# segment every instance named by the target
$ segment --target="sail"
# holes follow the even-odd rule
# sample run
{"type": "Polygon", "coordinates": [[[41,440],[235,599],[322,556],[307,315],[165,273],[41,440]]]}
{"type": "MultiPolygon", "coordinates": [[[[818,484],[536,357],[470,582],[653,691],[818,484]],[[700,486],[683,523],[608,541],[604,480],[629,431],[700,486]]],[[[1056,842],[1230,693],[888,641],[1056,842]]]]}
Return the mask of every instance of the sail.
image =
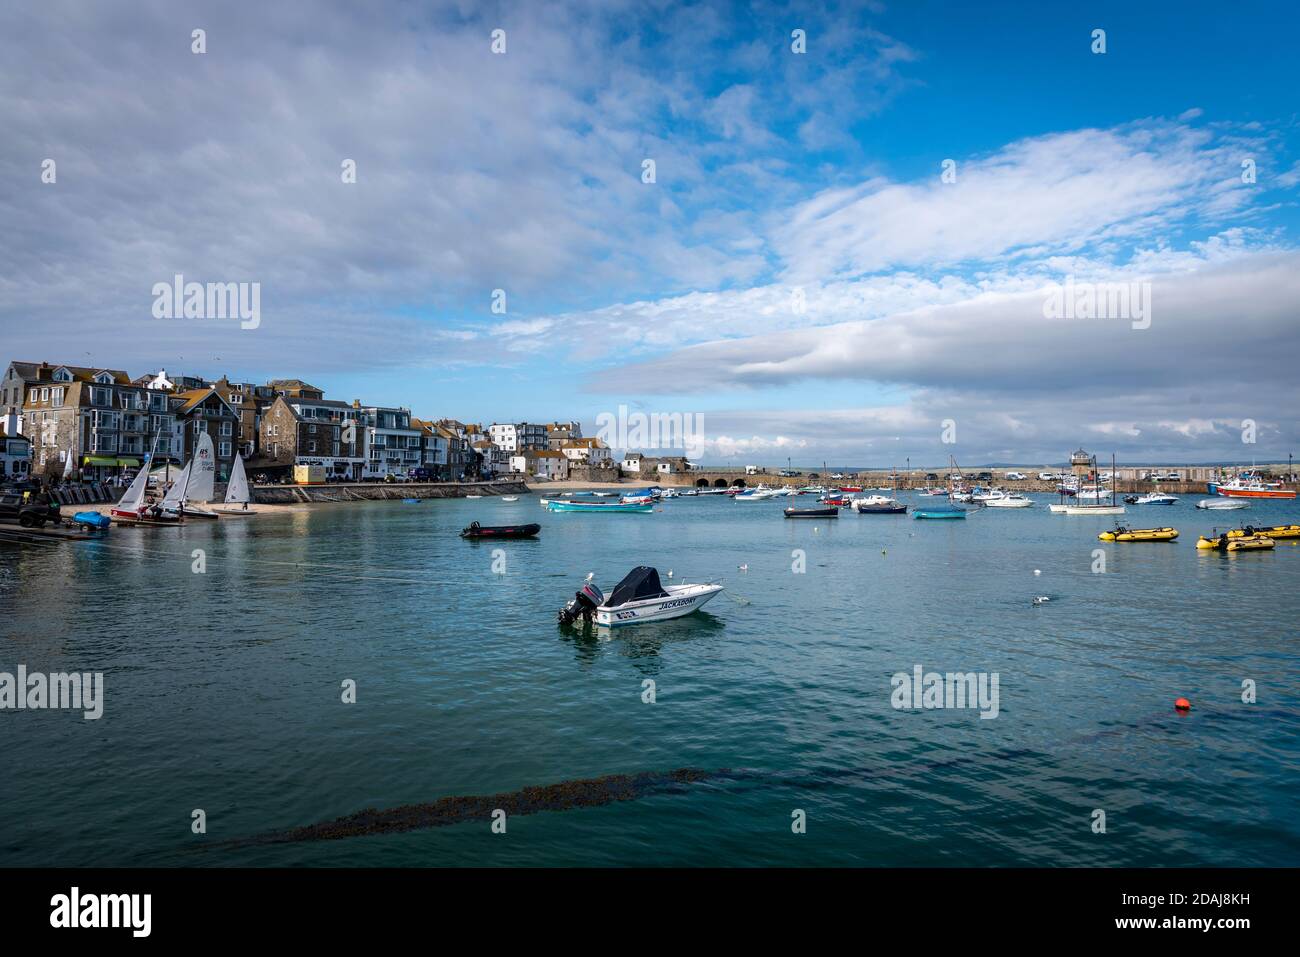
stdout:
{"type": "Polygon", "coordinates": [[[209,502],[214,498],[214,487],[216,464],[212,440],[208,432],[203,432],[198,435],[195,452],[190,464],[189,484],[185,496],[188,501],[209,502]]]}
{"type": "Polygon", "coordinates": [[[250,500],[249,488],[241,456],[236,454],[224,501],[227,504],[247,504],[250,500]]]}
{"type": "Polygon", "coordinates": [[[148,467],[142,467],[138,472],[132,484],[116,505],[114,509],[130,512],[138,511],[143,504],[148,480],[148,467]]]}
{"type": "Polygon", "coordinates": [[[190,467],[188,463],[184,469],[179,472],[164,496],[161,505],[168,509],[178,509],[184,500],[190,467]]]}
{"type": "Polygon", "coordinates": [[[65,481],[69,479],[73,471],[74,465],[74,458],[72,452],[69,450],[66,454],[65,466],[62,477],[65,481]]]}

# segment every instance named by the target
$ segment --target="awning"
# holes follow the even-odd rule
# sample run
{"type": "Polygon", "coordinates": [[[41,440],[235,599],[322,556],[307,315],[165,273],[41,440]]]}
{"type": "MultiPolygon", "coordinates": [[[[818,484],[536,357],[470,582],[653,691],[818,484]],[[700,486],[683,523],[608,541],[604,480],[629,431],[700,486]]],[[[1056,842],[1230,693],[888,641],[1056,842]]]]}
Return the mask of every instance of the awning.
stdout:
{"type": "Polygon", "coordinates": [[[84,456],[83,465],[104,466],[116,467],[118,464],[118,459],[114,458],[101,457],[97,456],[84,456]]]}
{"type": "Polygon", "coordinates": [[[120,466],[137,467],[140,465],[140,461],[135,458],[118,458],[115,463],[120,466]]]}

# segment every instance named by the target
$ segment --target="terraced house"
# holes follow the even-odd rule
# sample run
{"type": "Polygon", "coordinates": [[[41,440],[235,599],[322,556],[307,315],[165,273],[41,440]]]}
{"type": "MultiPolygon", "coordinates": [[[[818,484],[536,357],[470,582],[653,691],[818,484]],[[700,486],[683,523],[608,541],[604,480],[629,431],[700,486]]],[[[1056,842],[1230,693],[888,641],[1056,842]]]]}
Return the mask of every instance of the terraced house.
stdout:
{"type": "Polygon", "coordinates": [[[197,389],[168,396],[183,438],[182,454],[186,462],[193,457],[199,436],[205,432],[210,436],[216,456],[216,479],[221,482],[229,478],[237,450],[240,422],[239,415],[217,390],[215,386],[197,389]]]}
{"type": "Polygon", "coordinates": [[[140,466],[156,444],[158,460],[180,461],[183,452],[169,395],[136,385],[124,371],[47,363],[11,362],[0,385],[0,398],[4,398],[24,416],[24,433],[32,443],[32,475],[49,479],[72,475],[88,481],[108,481],[140,466]]]}
{"type": "Polygon", "coordinates": [[[363,407],[355,400],[353,406],[365,431],[366,458],[362,478],[387,479],[390,475],[395,479],[406,479],[412,477],[415,470],[421,467],[424,447],[424,435],[420,428],[413,426],[409,409],[398,407],[363,407]]]}
{"type": "Polygon", "coordinates": [[[259,439],[260,454],[251,467],[266,469],[291,469],[296,465],[319,465],[325,467],[327,478],[332,481],[360,481],[366,462],[364,443],[366,433],[358,410],[344,402],[279,394],[262,416],[259,439]]]}

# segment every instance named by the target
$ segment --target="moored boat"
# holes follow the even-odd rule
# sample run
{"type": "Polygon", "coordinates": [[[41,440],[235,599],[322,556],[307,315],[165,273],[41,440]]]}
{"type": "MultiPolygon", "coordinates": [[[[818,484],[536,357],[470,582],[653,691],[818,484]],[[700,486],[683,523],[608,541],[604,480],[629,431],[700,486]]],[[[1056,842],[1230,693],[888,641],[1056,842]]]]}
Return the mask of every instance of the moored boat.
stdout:
{"type": "Polygon", "coordinates": [[[1103,532],[1098,535],[1099,540],[1106,541],[1130,542],[1149,541],[1173,541],[1179,536],[1178,530],[1171,527],[1140,529],[1131,529],[1118,524],[1114,530],[1103,532]]]}
{"type": "Polygon", "coordinates": [[[579,619],[604,627],[616,627],[669,620],[695,612],[725,588],[720,582],[662,585],[657,570],[647,566],[636,567],[618,583],[608,597],[589,579],[557,615],[560,624],[571,625],[579,619]]]}
{"type": "Polygon", "coordinates": [[[966,511],[953,505],[923,505],[914,507],[913,512],[913,519],[966,519],[966,511]]]}
{"type": "Polygon", "coordinates": [[[1217,550],[1230,553],[1234,552],[1272,549],[1276,546],[1272,538],[1260,535],[1248,537],[1231,538],[1226,532],[1217,537],[1209,538],[1202,536],[1197,543],[1197,548],[1201,550],[1217,550]]]}
{"type": "Polygon", "coordinates": [[[1263,536],[1275,539],[1291,539],[1300,538],[1300,525],[1292,524],[1262,527],[1246,526],[1242,528],[1229,530],[1226,534],[1230,539],[1239,538],[1247,538],[1255,536],[1263,536]]]}
{"type": "Polygon", "coordinates": [[[1244,499],[1223,497],[1225,498],[1204,499],[1197,502],[1196,508],[1207,510],[1232,510],[1245,508],[1249,507],[1249,502],[1244,499]]]}
{"type": "Polygon", "coordinates": [[[785,519],[815,519],[819,518],[834,519],[838,517],[839,509],[834,507],[822,508],[804,508],[788,507],[783,510],[785,519]]]}
{"type": "Polygon", "coordinates": [[[858,514],[905,514],[908,506],[888,496],[877,494],[851,500],[852,507],[858,514]]]}
{"type": "Polygon", "coordinates": [[[1207,490],[1212,494],[1224,497],[1237,498],[1296,499],[1296,491],[1282,488],[1279,483],[1266,483],[1260,474],[1253,472],[1246,472],[1225,483],[1207,483],[1207,490]]]}
{"type": "Polygon", "coordinates": [[[983,504],[987,507],[1000,508],[1028,508],[1034,505],[1034,501],[1022,493],[1011,492],[1003,494],[999,497],[986,500],[983,504]]]}
{"type": "Polygon", "coordinates": [[[477,522],[473,522],[461,531],[460,537],[468,539],[478,539],[529,538],[534,537],[541,531],[541,526],[536,523],[500,526],[484,526],[477,522]]]}
{"type": "Polygon", "coordinates": [[[653,511],[653,503],[648,502],[643,504],[616,502],[612,503],[596,502],[544,500],[546,508],[553,512],[585,512],[608,513],[649,513],[653,511]]]}

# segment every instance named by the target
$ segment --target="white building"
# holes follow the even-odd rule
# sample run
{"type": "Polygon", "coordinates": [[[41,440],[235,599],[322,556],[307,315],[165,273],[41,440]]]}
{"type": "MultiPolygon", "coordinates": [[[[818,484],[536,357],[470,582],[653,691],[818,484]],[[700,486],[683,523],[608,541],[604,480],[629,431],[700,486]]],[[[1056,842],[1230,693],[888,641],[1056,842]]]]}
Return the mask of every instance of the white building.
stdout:
{"type": "Polygon", "coordinates": [[[639,473],[641,469],[642,458],[640,454],[628,453],[620,464],[620,468],[626,472],[630,472],[639,473]]]}
{"type": "Polygon", "coordinates": [[[492,442],[505,453],[512,454],[520,450],[518,442],[518,426],[511,423],[492,423],[488,430],[492,442]]]}
{"type": "Polygon", "coordinates": [[[563,445],[560,450],[571,462],[577,464],[581,463],[597,466],[610,463],[612,459],[612,451],[598,438],[576,438],[563,445]]]}
{"type": "Polygon", "coordinates": [[[409,478],[414,470],[423,464],[425,443],[423,429],[413,426],[409,409],[384,407],[364,407],[360,409],[365,427],[367,457],[362,477],[383,479],[390,476],[401,479],[409,478]]]}

